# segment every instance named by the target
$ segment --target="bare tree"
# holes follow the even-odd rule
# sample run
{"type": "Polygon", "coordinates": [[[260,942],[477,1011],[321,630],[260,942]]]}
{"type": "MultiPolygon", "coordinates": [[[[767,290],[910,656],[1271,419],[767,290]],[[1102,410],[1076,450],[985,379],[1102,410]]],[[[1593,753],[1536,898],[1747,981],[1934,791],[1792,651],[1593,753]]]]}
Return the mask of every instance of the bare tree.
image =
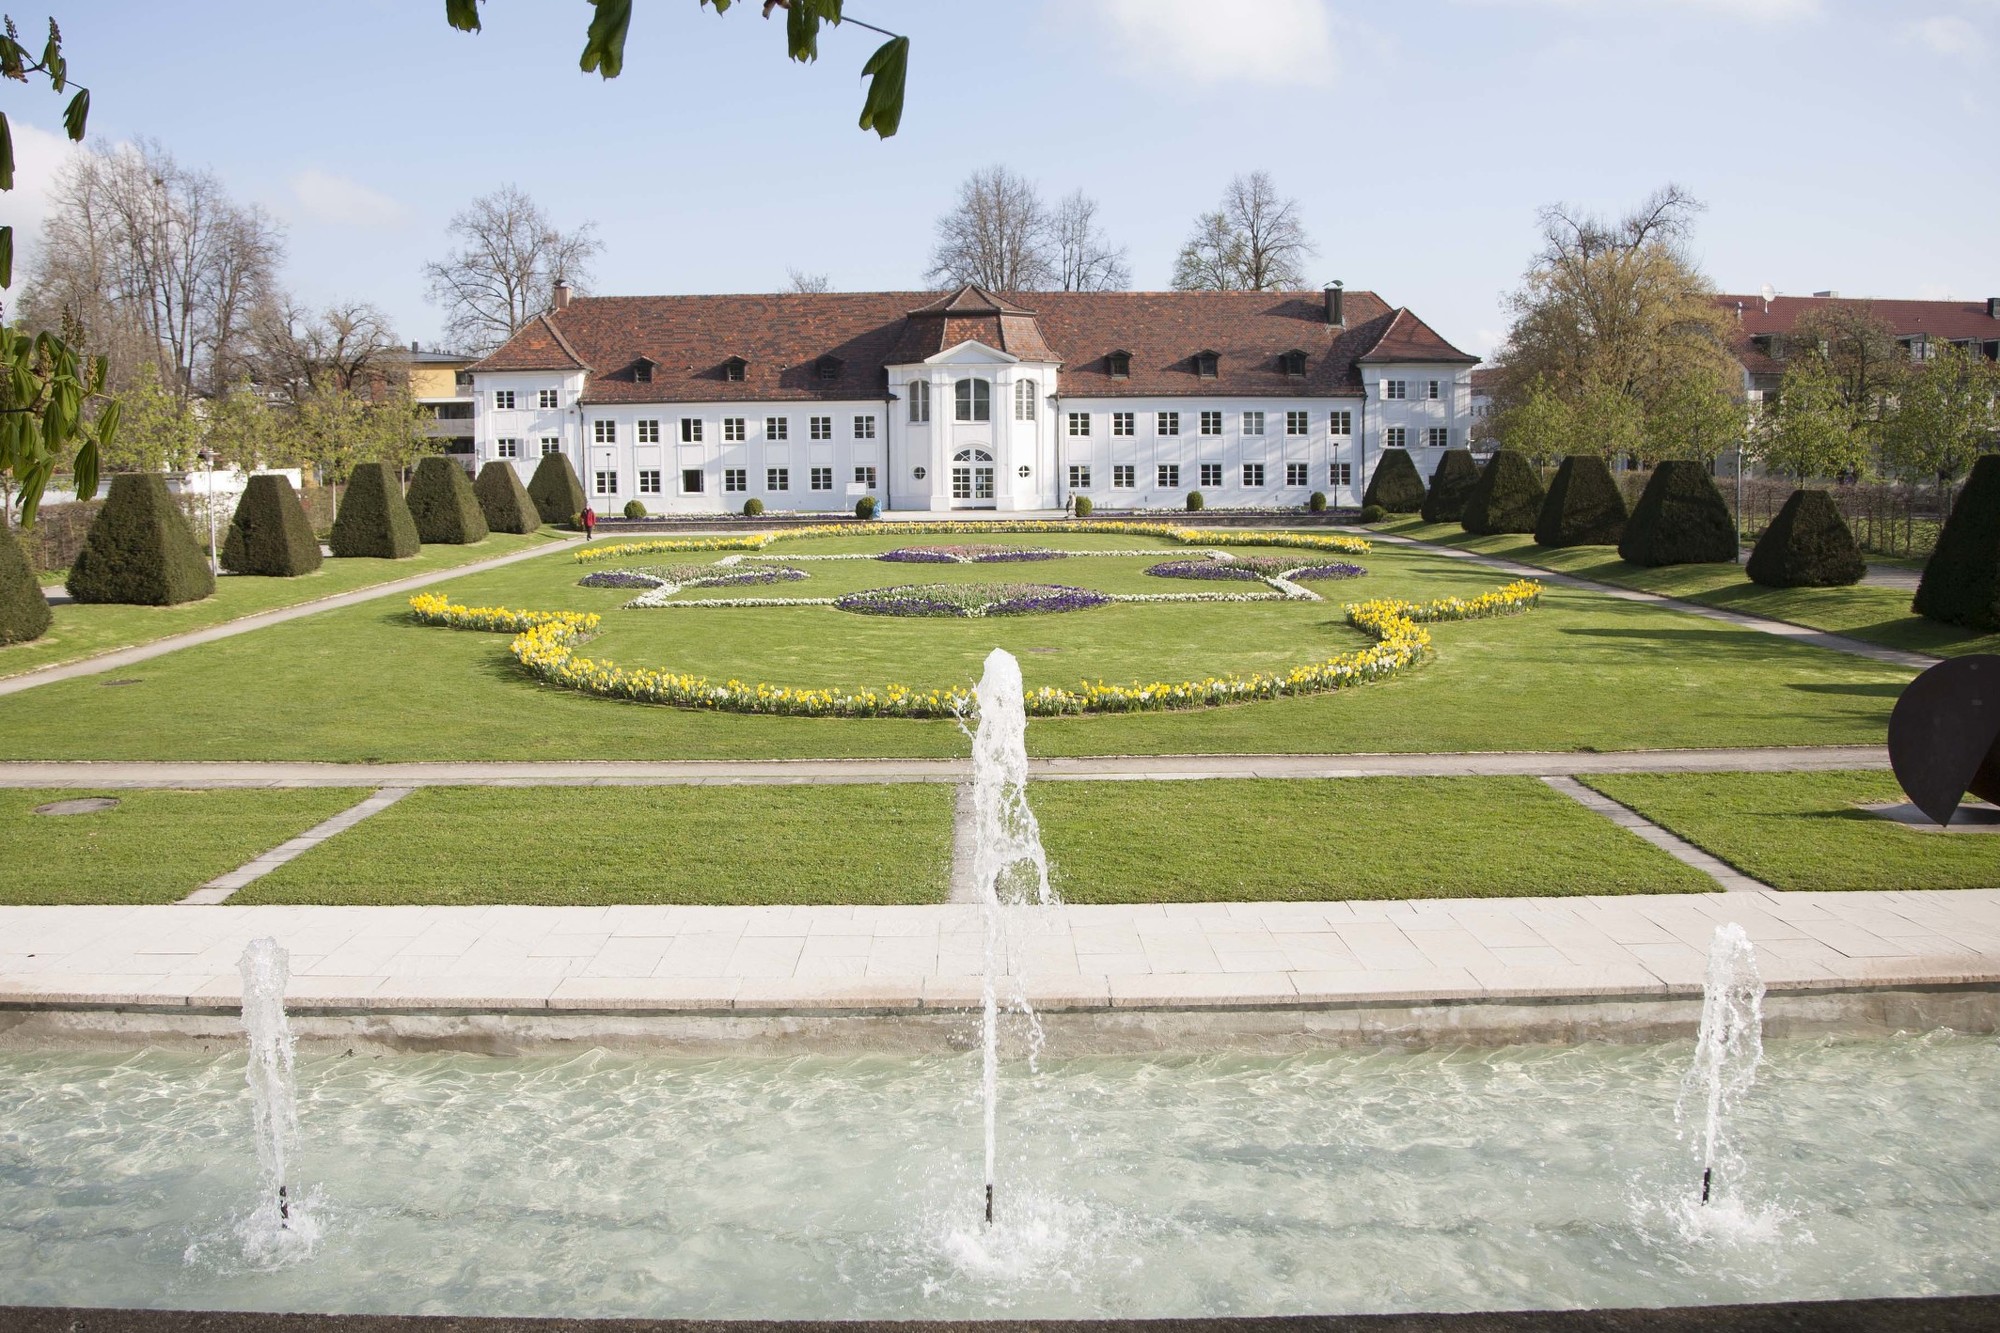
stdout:
{"type": "Polygon", "coordinates": [[[1305,285],[1303,263],[1316,249],[1304,231],[1297,199],[1281,199],[1269,174],[1261,170],[1233,177],[1216,212],[1201,215],[1177,259],[1173,285],[1179,290],[1294,290],[1305,285]]]}
{"type": "Polygon", "coordinates": [[[352,390],[390,385],[399,379],[401,364],[392,354],[400,346],[385,314],[364,301],[343,301],[314,312],[286,296],[261,307],[255,323],[256,335],[257,380],[267,388],[284,393],[295,405],[321,389],[352,390]]]}
{"type": "Polygon", "coordinates": [[[489,350],[552,305],[554,285],[561,279],[580,291],[588,289],[591,262],[602,249],[590,221],[570,233],[560,232],[527,194],[510,184],[477,199],[453,218],[447,232],[456,244],[444,260],[425,264],[429,300],[445,309],[447,337],[469,350],[489,350]]]}
{"type": "Polygon", "coordinates": [[[1049,219],[1048,232],[1056,288],[1066,291],[1098,291],[1126,289],[1132,282],[1125,246],[1114,250],[1096,224],[1097,202],[1078,190],[1062,199],[1049,219]]]}
{"type": "Polygon", "coordinates": [[[925,279],[937,288],[969,283],[996,290],[1036,290],[1049,288],[1055,276],[1049,241],[1049,218],[1033,183],[998,165],[974,172],[961,186],[957,206],[936,221],[936,241],[925,279]]]}
{"type": "Polygon", "coordinates": [[[808,272],[795,268],[788,268],[786,291],[794,293],[815,294],[830,292],[832,288],[830,276],[823,273],[808,272]]]}

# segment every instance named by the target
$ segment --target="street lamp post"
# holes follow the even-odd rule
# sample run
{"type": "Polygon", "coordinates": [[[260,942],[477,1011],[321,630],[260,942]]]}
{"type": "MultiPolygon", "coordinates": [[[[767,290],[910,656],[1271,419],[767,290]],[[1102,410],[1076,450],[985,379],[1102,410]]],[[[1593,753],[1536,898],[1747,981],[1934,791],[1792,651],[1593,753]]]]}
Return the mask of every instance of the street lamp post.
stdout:
{"type": "Polygon", "coordinates": [[[204,466],[206,474],[206,506],[208,519],[211,566],[212,577],[219,577],[219,552],[216,540],[215,497],[214,484],[214,456],[209,450],[203,449],[198,454],[198,458],[204,466]]]}

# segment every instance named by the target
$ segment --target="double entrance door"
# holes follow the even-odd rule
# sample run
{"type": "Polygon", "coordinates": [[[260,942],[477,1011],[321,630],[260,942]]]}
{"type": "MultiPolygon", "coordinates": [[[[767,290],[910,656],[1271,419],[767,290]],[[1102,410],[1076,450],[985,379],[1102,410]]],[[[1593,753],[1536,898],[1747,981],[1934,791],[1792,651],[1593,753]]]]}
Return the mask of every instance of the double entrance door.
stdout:
{"type": "Polygon", "coordinates": [[[951,497],[954,507],[977,508],[992,508],[995,500],[995,472],[992,455],[985,450],[965,449],[955,453],[951,469],[951,497]]]}

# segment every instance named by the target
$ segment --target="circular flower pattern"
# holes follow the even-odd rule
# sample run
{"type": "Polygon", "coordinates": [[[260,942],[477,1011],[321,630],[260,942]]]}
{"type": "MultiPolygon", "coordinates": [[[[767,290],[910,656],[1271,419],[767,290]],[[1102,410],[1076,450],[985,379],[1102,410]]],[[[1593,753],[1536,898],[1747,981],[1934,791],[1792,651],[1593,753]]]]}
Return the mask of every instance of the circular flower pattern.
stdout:
{"type": "Polygon", "coordinates": [[[591,573],[579,581],[579,586],[630,589],[653,589],[665,587],[723,587],[761,585],[802,580],[809,577],[806,572],[789,566],[767,565],[743,566],[688,564],[663,566],[648,566],[591,573]]]}
{"type": "Polygon", "coordinates": [[[874,558],[887,562],[910,563],[993,563],[1026,562],[1059,559],[1068,556],[1070,552],[1044,548],[1027,548],[990,544],[957,544],[949,545],[904,547],[884,552],[874,558]]]}
{"type": "Polygon", "coordinates": [[[863,614],[909,617],[944,617],[967,618],[991,616],[1059,613],[1106,605],[1114,598],[1094,590],[1059,585],[958,583],[954,584],[906,585],[861,591],[838,598],[833,603],[838,609],[863,614]]]}

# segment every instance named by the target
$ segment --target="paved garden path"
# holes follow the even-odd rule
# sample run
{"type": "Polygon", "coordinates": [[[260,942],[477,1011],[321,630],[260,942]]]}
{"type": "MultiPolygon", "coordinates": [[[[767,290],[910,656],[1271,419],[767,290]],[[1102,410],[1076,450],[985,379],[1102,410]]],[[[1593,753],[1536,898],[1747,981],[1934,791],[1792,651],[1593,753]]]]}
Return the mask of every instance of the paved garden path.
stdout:
{"type": "Polygon", "coordinates": [[[241,617],[224,623],[79,660],[29,671],[0,679],[0,696],[46,684],[108,671],[193,646],[232,637],[296,619],[373,600],[409,592],[446,580],[482,572],[580,545],[583,539],[578,536],[489,559],[241,617]]]}
{"type": "Polygon", "coordinates": [[[1941,660],[1935,656],[1884,647],[1833,633],[1653,593],[1611,585],[1442,544],[1382,532],[1364,532],[1370,540],[1425,549],[1450,558],[1468,561],[1519,577],[1601,594],[1626,601],[1654,604],[1742,628],[1914,670],[1925,669],[1941,660]]]}
{"type": "MultiPolygon", "coordinates": [[[[73,787],[105,788],[348,787],[643,785],[846,785],[911,782],[965,783],[970,772],[967,759],[626,760],[370,763],[258,762],[0,761],[0,788],[73,787]]],[[[1030,759],[1030,775],[1037,780],[1189,780],[1219,778],[1342,778],[1388,776],[1540,776],[1635,772],[1789,771],[1887,768],[1887,750],[1879,745],[1590,752],[1110,756],[1030,759]]]]}

